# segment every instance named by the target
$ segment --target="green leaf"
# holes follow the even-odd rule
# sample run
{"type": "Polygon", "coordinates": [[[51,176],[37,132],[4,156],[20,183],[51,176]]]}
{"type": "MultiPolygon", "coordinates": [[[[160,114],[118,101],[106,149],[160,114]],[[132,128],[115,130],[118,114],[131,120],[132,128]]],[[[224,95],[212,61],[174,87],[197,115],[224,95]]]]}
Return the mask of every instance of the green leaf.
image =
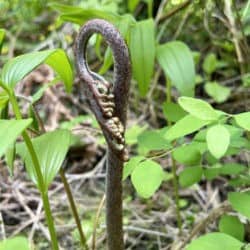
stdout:
{"type": "Polygon", "coordinates": [[[249,211],[250,203],[250,195],[246,193],[242,193],[232,192],[228,194],[228,199],[234,210],[235,210],[241,214],[245,216],[249,219],[250,219],[250,209],[249,211]]]}
{"type": "Polygon", "coordinates": [[[140,196],[144,198],[148,198],[152,196],[154,194],[161,184],[164,177],[164,173],[161,166],[157,163],[153,161],[149,160],[147,160],[142,162],[136,167],[132,173],[131,178],[133,184],[136,190],[140,196]]]}
{"type": "Polygon", "coordinates": [[[201,167],[200,166],[196,166],[194,167],[188,167],[186,168],[180,173],[179,178],[180,185],[183,187],[188,187],[200,181],[202,177],[203,171],[201,167]]]}
{"type": "Polygon", "coordinates": [[[246,112],[236,115],[234,115],[234,118],[236,122],[238,125],[246,130],[250,131],[250,112],[246,112]]]}
{"type": "Polygon", "coordinates": [[[220,174],[220,170],[221,168],[219,164],[215,164],[215,165],[206,169],[204,169],[204,176],[205,176],[207,180],[211,180],[218,176],[220,174]]]}
{"type": "Polygon", "coordinates": [[[13,175],[14,169],[14,163],[16,151],[15,150],[15,143],[12,144],[12,145],[8,147],[5,153],[5,159],[11,175],[13,175]]]}
{"type": "Polygon", "coordinates": [[[65,85],[66,90],[69,91],[71,90],[73,81],[73,75],[72,70],[67,57],[63,50],[59,49],[52,49],[54,50],[49,50],[37,52],[28,53],[14,58],[4,65],[1,76],[1,80],[5,86],[11,89],[15,87],[17,83],[38,66],[43,63],[46,63],[52,67],[63,81],[65,85]]]}
{"type": "Polygon", "coordinates": [[[201,154],[199,150],[195,145],[190,144],[188,145],[180,146],[173,151],[173,156],[176,161],[182,164],[187,165],[196,165],[200,163],[201,159],[201,154]]]}
{"type": "Polygon", "coordinates": [[[226,163],[225,165],[224,163],[220,169],[220,174],[225,175],[234,175],[239,174],[243,172],[247,169],[246,166],[236,163],[226,163]]]}
{"type": "Polygon", "coordinates": [[[215,233],[210,233],[200,237],[199,238],[194,240],[189,244],[185,250],[223,250],[221,249],[230,250],[241,250],[241,248],[244,244],[238,240],[226,234],[217,232],[215,233]]]}
{"type": "Polygon", "coordinates": [[[132,157],[129,161],[124,164],[123,173],[123,178],[121,179],[125,180],[134,170],[140,163],[141,162],[145,159],[143,156],[135,156],[137,157],[132,157]]]}
{"type": "Polygon", "coordinates": [[[229,146],[230,142],[230,134],[226,127],[222,125],[215,125],[208,129],[206,136],[207,146],[208,144],[208,149],[213,156],[218,159],[222,157],[226,152],[229,146]]]}
{"type": "Polygon", "coordinates": [[[167,149],[171,148],[171,146],[170,142],[163,137],[161,131],[154,130],[152,131],[145,131],[141,133],[138,137],[138,141],[139,147],[144,149],[144,151],[159,150],[167,149]]]}
{"type": "Polygon", "coordinates": [[[195,76],[195,69],[193,57],[191,52],[187,45],[182,42],[178,41],[173,41],[157,47],[157,51],[156,53],[158,62],[163,69],[166,77],[170,79],[172,84],[180,91],[181,95],[190,96],[194,96],[195,76]]]}
{"type": "Polygon", "coordinates": [[[163,112],[168,121],[175,122],[176,122],[182,118],[187,114],[180,106],[179,104],[166,102],[163,105],[163,112]]]}
{"type": "Polygon", "coordinates": [[[79,7],[67,5],[65,5],[57,3],[50,3],[49,6],[56,10],[60,12],[60,17],[62,20],[72,22],[77,24],[82,25],[87,21],[96,18],[104,19],[109,21],[111,22],[115,22],[119,17],[120,16],[111,12],[94,9],[86,9],[79,7]]]}
{"type": "Polygon", "coordinates": [[[220,116],[220,114],[208,103],[202,100],[188,97],[180,97],[179,99],[178,97],[178,102],[183,109],[192,115],[202,120],[208,120],[212,121],[217,120],[220,116]]]}
{"type": "MultiPolygon", "coordinates": [[[[49,132],[32,140],[33,145],[38,157],[44,180],[45,187],[46,191],[58,172],[66,156],[69,147],[71,143],[71,135],[70,131],[59,129],[61,130],[56,130],[52,132],[49,132]]],[[[36,174],[31,157],[25,144],[23,143],[17,145],[17,154],[19,154],[25,162],[26,167],[29,174],[33,182],[37,185],[37,178],[36,174]]]]}
{"type": "Polygon", "coordinates": [[[220,220],[219,223],[219,228],[220,232],[227,234],[239,240],[239,241],[243,241],[244,239],[245,229],[244,231],[244,226],[237,217],[229,215],[223,215],[220,220]]]}
{"type": "Polygon", "coordinates": [[[211,122],[209,121],[201,120],[191,115],[188,115],[186,116],[180,120],[175,124],[166,132],[165,137],[167,140],[171,141],[179,138],[192,133],[209,124],[211,122]]]}
{"type": "Polygon", "coordinates": [[[150,19],[142,21],[138,22],[133,26],[131,27],[130,34],[129,46],[131,57],[132,66],[134,79],[138,82],[140,94],[145,97],[149,88],[150,83],[152,75],[153,75],[154,67],[155,54],[154,21],[150,19]]]}
{"type": "Polygon", "coordinates": [[[218,103],[222,103],[226,101],[229,97],[231,92],[231,89],[227,87],[225,87],[221,85],[216,82],[207,82],[205,85],[205,90],[207,94],[211,97],[218,103]]]}
{"type": "Polygon", "coordinates": [[[57,73],[64,83],[65,87],[65,88],[68,93],[71,92],[73,83],[73,72],[68,58],[64,51],[61,49],[56,49],[54,53],[50,54],[50,56],[46,58],[45,63],[52,67],[55,72],[57,73]]]}
{"type": "Polygon", "coordinates": [[[204,61],[202,66],[204,71],[209,75],[213,73],[216,69],[217,65],[217,59],[215,54],[213,53],[211,53],[207,55],[204,61]]]}
{"type": "Polygon", "coordinates": [[[15,141],[20,134],[31,124],[32,120],[33,119],[26,119],[24,120],[0,120],[0,158],[5,153],[9,146],[11,146],[15,141]]]}
{"type": "Polygon", "coordinates": [[[9,100],[9,98],[8,94],[4,91],[0,92],[0,110],[4,109],[9,100]]]}
{"type": "Polygon", "coordinates": [[[0,250],[12,250],[16,249],[25,250],[30,250],[28,240],[26,238],[19,236],[18,236],[14,238],[5,239],[7,240],[0,241],[0,250]]]}

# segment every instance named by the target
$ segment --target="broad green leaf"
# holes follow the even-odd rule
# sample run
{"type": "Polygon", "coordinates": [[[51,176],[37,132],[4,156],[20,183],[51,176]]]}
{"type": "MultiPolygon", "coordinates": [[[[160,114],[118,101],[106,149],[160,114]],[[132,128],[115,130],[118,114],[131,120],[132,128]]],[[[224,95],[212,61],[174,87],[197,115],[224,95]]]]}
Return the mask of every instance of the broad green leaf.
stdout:
{"type": "Polygon", "coordinates": [[[145,131],[141,133],[138,137],[138,143],[140,148],[143,148],[144,152],[147,152],[153,150],[160,150],[172,148],[170,142],[163,137],[161,131],[154,130],[152,131],[145,131]]]}
{"type": "Polygon", "coordinates": [[[235,210],[241,214],[245,216],[249,219],[250,219],[250,209],[249,211],[250,203],[250,195],[246,193],[242,193],[232,192],[228,194],[228,199],[234,210],[235,210]]]}
{"type": "Polygon", "coordinates": [[[231,91],[231,89],[227,87],[221,85],[216,82],[207,82],[205,85],[205,90],[208,95],[214,99],[217,103],[221,103],[227,100],[230,95],[231,91]]]}
{"type": "Polygon", "coordinates": [[[134,186],[139,195],[144,198],[148,198],[152,196],[154,194],[161,184],[164,177],[164,172],[159,164],[155,162],[150,160],[146,160],[146,161],[141,162],[134,170],[131,175],[131,179],[134,186]]]}
{"type": "Polygon", "coordinates": [[[245,229],[244,231],[244,226],[237,217],[229,215],[223,215],[220,220],[219,223],[219,228],[220,232],[227,234],[239,240],[239,241],[243,241],[244,239],[245,229]]]}
{"type": "Polygon", "coordinates": [[[188,115],[186,116],[180,120],[175,124],[166,132],[165,137],[166,139],[171,141],[187,135],[192,133],[209,124],[211,122],[209,121],[201,120],[191,115],[188,115]]]}
{"type": "Polygon", "coordinates": [[[132,66],[133,74],[134,79],[138,82],[140,94],[145,97],[149,88],[150,81],[153,74],[154,68],[155,53],[154,22],[151,18],[147,20],[144,20],[136,23],[135,25],[131,27],[130,34],[129,46],[131,57],[132,66]]]}
{"type": "Polygon", "coordinates": [[[125,180],[134,170],[140,163],[141,162],[145,159],[143,156],[138,156],[131,158],[129,161],[124,164],[123,173],[123,180],[125,180]]]}
{"type": "Polygon", "coordinates": [[[28,74],[38,66],[43,63],[46,63],[52,67],[63,81],[65,85],[66,90],[69,91],[71,90],[73,81],[73,75],[72,70],[67,57],[63,50],[59,49],[54,49],[52,50],[48,50],[37,52],[28,53],[14,58],[12,59],[4,65],[1,76],[1,80],[6,87],[13,89],[20,80],[21,80],[28,74]]]}
{"type": "Polygon", "coordinates": [[[190,50],[185,43],[178,41],[173,41],[167,43],[163,45],[159,45],[157,48],[157,59],[160,65],[163,69],[166,77],[170,79],[172,84],[180,91],[181,95],[190,96],[194,96],[195,78],[195,69],[194,62],[192,54],[190,50]]]}
{"type": "Polygon", "coordinates": [[[196,166],[194,167],[188,167],[186,168],[180,173],[179,178],[180,185],[183,187],[188,187],[200,181],[201,180],[203,171],[201,167],[200,166],[196,166]]]}
{"type": "Polygon", "coordinates": [[[249,20],[250,16],[250,0],[248,0],[246,3],[246,4],[242,11],[241,19],[244,24],[245,22],[246,24],[247,20],[249,20]]]}
{"type": "Polygon", "coordinates": [[[213,73],[216,69],[217,65],[217,59],[215,54],[213,53],[211,53],[206,56],[202,66],[204,71],[209,75],[213,73]]]}
{"type": "Polygon", "coordinates": [[[7,240],[0,241],[0,250],[12,250],[16,249],[25,250],[30,250],[28,240],[27,238],[19,236],[18,236],[14,238],[5,239],[7,240]]]}
{"type": "Polygon", "coordinates": [[[221,249],[228,250],[241,250],[244,244],[238,240],[234,238],[233,237],[223,233],[215,232],[217,233],[210,233],[200,237],[199,238],[194,240],[189,244],[185,250],[223,250],[221,249]]]}
{"type": "Polygon", "coordinates": [[[64,51],[62,49],[58,49],[48,57],[46,58],[45,63],[52,67],[55,72],[57,73],[64,83],[65,87],[65,88],[68,93],[71,92],[73,83],[73,72],[68,58],[64,51]]]}
{"type": "Polygon", "coordinates": [[[217,120],[220,116],[220,114],[208,103],[200,99],[198,99],[187,97],[180,97],[179,99],[178,97],[178,102],[183,109],[192,115],[202,120],[212,120],[210,121],[217,120]]]}
{"type": "Polygon", "coordinates": [[[187,165],[196,165],[200,163],[201,159],[201,154],[199,150],[195,145],[190,144],[188,145],[180,146],[173,151],[173,156],[176,161],[182,164],[187,165]]]}
{"type": "Polygon", "coordinates": [[[250,131],[250,112],[246,112],[236,115],[234,115],[234,118],[236,122],[238,125],[246,130],[250,131]]]}
{"type": "Polygon", "coordinates": [[[113,12],[104,11],[97,9],[86,9],[79,7],[67,5],[56,3],[52,3],[48,4],[55,10],[60,12],[60,17],[62,20],[72,22],[77,24],[82,25],[87,21],[96,18],[104,19],[109,21],[114,22],[119,18],[119,15],[112,13],[113,12]]]}
{"type": "Polygon", "coordinates": [[[179,104],[166,102],[163,105],[163,112],[168,121],[175,122],[176,122],[182,118],[187,114],[180,106],[179,104]]]}
{"type": "MultiPolygon", "coordinates": [[[[46,191],[58,172],[66,156],[69,147],[71,143],[71,134],[69,130],[60,130],[56,130],[52,132],[49,132],[32,140],[34,147],[35,151],[37,154],[41,169],[44,180],[45,187],[46,191]]],[[[17,154],[19,154],[25,162],[26,167],[29,174],[33,182],[37,185],[37,178],[31,157],[24,143],[17,145],[17,154]]]]}
{"type": "Polygon", "coordinates": [[[208,149],[213,156],[217,159],[218,159],[225,155],[226,152],[229,146],[230,140],[230,134],[226,127],[222,125],[215,125],[208,129],[206,136],[207,146],[208,144],[208,149]]]}
{"type": "Polygon", "coordinates": [[[33,119],[26,119],[24,120],[0,120],[0,156],[1,158],[8,148],[8,147],[12,145],[20,134],[31,124],[32,120],[33,119]]]}

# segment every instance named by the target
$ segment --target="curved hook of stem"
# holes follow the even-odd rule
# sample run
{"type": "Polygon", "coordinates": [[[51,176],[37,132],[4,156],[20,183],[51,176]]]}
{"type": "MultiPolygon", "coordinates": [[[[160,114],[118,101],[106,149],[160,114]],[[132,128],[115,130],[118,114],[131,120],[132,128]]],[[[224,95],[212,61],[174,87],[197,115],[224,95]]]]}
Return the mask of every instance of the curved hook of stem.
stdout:
{"type": "Polygon", "coordinates": [[[88,22],[81,28],[77,38],[75,47],[76,65],[80,78],[83,81],[85,94],[88,99],[90,106],[102,128],[103,132],[109,146],[114,149],[114,151],[122,156],[125,156],[124,147],[124,132],[126,120],[126,114],[130,79],[131,75],[129,54],[128,49],[123,39],[117,29],[112,25],[106,21],[98,19],[95,19],[88,22]],[[86,58],[86,51],[87,43],[90,37],[93,33],[100,33],[112,50],[114,59],[114,86],[103,78],[89,69],[86,58]]]}
{"type": "Polygon", "coordinates": [[[126,123],[126,114],[128,98],[128,94],[131,75],[131,69],[128,49],[122,37],[118,31],[113,25],[106,21],[98,19],[93,19],[85,24],[80,30],[76,40],[75,47],[76,67],[80,78],[84,86],[84,91],[91,109],[100,125],[108,145],[107,167],[106,186],[106,210],[107,240],[109,250],[123,250],[122,214],[122,170],[124,161],[126,157],[124,134],[126,123]],[[114,63],[114,84],[107,82],[104,78],[93,72],[89,69],[86,58],[86,51],[88,40],[93,33],[98,33],[102,35],[107,43],[110,47],[113,53],[114,63]]]}

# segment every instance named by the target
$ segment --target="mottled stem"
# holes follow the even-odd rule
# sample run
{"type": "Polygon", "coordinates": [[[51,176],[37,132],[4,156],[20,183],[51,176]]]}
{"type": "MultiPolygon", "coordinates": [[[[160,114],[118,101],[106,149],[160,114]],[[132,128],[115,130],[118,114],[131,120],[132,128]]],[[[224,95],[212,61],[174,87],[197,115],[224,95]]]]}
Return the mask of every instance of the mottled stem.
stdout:
{"type": "Polygon", "coordinates": [[[75,49],[76,65],[79,76],[84,87],[84,92],[88,100],[91,109],[100,125],[108,145],[107,160],[106,195],[106,214],[107,234],[108,250],[121,250],[124,248],[123,243],[122,217],[122,171],[123,165],[126,155],[124,136],[126,121],[126,113],[127,107],[129,86],[131,74],[129,54],[127,47],[122,37],[117,29],[111,24],[103,20],[95,19],[86,23],[81,29],[76,40],[75,49]],[[89,38],[93,33],[98,33],[102,35],[107,43],[110,47],[113,53],[114,63],[114,84],[109,83],[105,79],[91,71],[88,67],[86,60],[86,49],[89,38]]]}

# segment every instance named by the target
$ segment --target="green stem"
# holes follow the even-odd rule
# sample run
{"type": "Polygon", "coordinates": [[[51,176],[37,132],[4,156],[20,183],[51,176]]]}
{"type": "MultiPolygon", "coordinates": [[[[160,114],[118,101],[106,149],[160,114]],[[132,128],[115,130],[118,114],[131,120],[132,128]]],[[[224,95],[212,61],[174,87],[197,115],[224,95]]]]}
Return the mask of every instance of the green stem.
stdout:
{"type": "Polygon", "coordinates": [[[82,228],[78,212],[77,211],[77,210],[70,187],[65,176],[64,170],[61,167],[60,172],[60,176],[64,185],[64,188],[66,192],[69,203],[73,214],[77,227],[79,232],[80,238],[81,243],[84,249],[89,250],[87,243],[87,241],[83,231],[82,228]]]}
{"type": "MultiPolygon", "coordinates": [[[[179,197],[179,188],[177,171],[177,167],[175,159],[174,160],[173,155],[171,152],[172,170],[173,178],[173,182],[175,201],[176,208],[177,224],[180,232],[181,234],[182,228],[182,223],[180,210],[179,197]]],[[[171,83],[170,79],[167,79],[167,103],[171,103],[171,83]]],[[[171,121],[168,121],[168,126],[172,126],[171,121]]],[[[174,145],[175,143],[176,142],[171,143],[174,145]]]]}
{"type": "MultiPolygon", "coordinates": [[[[36,174],[37,178],[37,182],[38,188],[41,194],[42,199],[46,217],[46,219],[51,237],[52,247],[53,250],[59,250],[59,248],[55,230],[55,228],[51,211],[49,201],[48,194],[46,190],[45,191],[45,186],[42,173],[41,170],[39,161],[36,153],[32,143],[31,139],[26,131],[25,130],[22,134],[25,143],[32,159],[33,164],[36,174]]],[[[7,90],[11,104],[17,120],[18,120],[22,119],[22,115],[18,106],[18,104],[16,98],[14,94],[11,90],[7,90]]]]}

